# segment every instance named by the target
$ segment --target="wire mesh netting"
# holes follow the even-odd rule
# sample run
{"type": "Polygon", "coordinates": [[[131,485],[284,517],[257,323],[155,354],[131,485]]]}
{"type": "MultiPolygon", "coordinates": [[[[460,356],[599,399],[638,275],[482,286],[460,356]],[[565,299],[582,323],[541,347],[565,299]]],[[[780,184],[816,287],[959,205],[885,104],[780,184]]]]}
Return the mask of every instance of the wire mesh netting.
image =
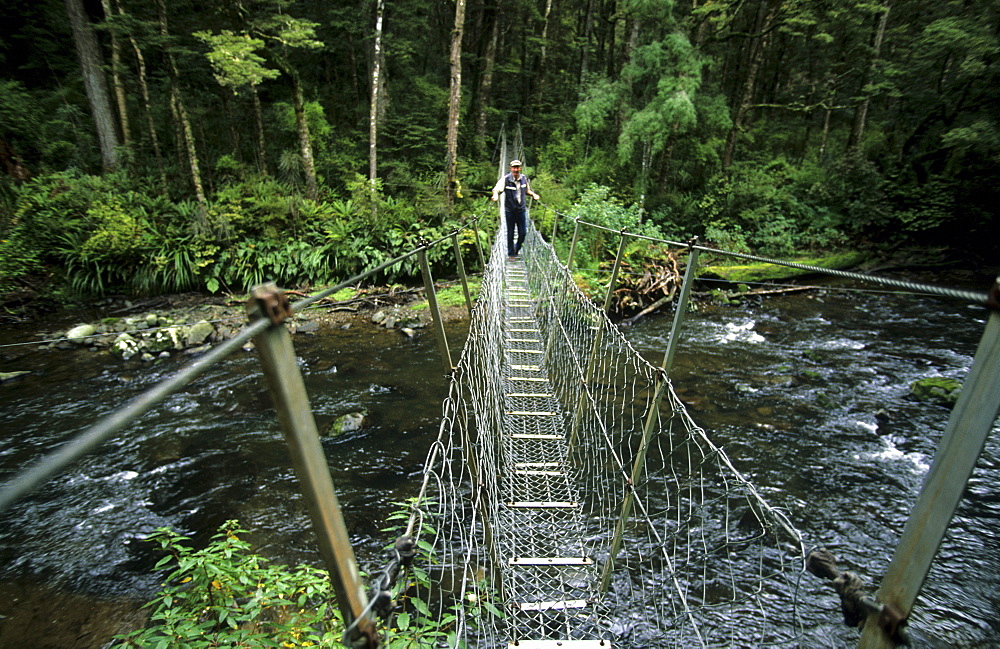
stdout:
{"type": "Polygon", "coordinates": [[[415,511],[424,524],[423,546],[431,549],[431,608],[448,617],[452,636],[472,647],[539,646],[694,647],[752,647],[793,641],[798,632],[793,607],[795,584],[802,572],[804,553],[800,536],[781,513],[771,508],[689,415],[662,371],[642,358],[600,310],[578,290],[565,266],[530,224],[522,257],[507,260],[504,228],[498,233],[473,315],[469,335],[444,404],[439,437],[426,463],[424,489],[415,511]]]}

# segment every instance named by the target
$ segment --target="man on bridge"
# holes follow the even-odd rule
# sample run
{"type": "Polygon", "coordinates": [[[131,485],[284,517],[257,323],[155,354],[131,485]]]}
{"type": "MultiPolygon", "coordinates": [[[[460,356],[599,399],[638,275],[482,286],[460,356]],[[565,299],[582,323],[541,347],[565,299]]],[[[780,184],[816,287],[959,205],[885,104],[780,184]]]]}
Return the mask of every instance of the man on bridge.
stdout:
{"type": "Polygon", "coordinates": [[[527,176],[521,174],[522,162],[516,158],[510,162],[511,172],[503,176],[492,189],[492,200],[497,202],[500,191],[504,192],[504,201],[507,230],[507,238],[508,258],[512,260],[519,254],[526,233],[526,194],[531,196],[536,200],[540,200],[540,196],[531,189],[527,176]],[[517,240],[515,246],[514,237],[514,230],[516,226],[517,232],[517,240]]]}

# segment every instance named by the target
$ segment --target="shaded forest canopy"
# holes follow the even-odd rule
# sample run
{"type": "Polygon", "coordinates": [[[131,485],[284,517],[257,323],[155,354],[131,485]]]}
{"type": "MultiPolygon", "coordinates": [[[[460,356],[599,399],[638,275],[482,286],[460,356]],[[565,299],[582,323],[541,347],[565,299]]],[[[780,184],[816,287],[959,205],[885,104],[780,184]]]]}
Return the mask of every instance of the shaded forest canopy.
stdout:
{"type": "MultiPolygon", "coordinates": [[[[7,0],[0,9],[0,286],[5,294],[55,289],[66,293],[241,290],[266,277],[289,286],[343,279],[491,209],[486,191],[495,180],[497,135],[520,126],[529,175],[546,205],[573,216],[681,240],[696,235],[713,246],[770,256],[868,246],[942,246],[995,263],[1000,127],[997,123],[1000,4],[986,1],[846,0],[533,0],[527,2],[236,0],[197,3],[157,0],[7,0]]],[[[581,264],[603,261],[599,241],[581,264]]],[[[415,266],[391,270],[388,280],[415,274],[415,266]]],[[[535,219],[550,223],[551,211],[535,210],[535,219]]]]}

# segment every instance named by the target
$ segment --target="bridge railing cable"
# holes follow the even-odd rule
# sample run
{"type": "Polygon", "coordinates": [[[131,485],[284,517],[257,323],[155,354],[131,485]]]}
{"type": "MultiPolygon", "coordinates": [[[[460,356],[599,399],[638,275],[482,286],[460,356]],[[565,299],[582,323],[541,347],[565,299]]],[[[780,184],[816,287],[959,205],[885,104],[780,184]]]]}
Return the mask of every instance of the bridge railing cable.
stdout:
{"type": "Polygon", "coordinates": [[[833,269],[812,265],[709,247],[690,242],[681,242],[634,233],[625,232],[570,216],[542,203],[543,207],[582,226],[614,234],[621,234],[637,240],[644,240],[672,247],[686,249],[693,248],[699,251],[732,258],[787,267],[812,273],[833,276],[866,283],[902,289],[913,292],[950,298],[974,304],[985,305],[990,301],[987,293],[934,285],[872,274],[833,269]]]}

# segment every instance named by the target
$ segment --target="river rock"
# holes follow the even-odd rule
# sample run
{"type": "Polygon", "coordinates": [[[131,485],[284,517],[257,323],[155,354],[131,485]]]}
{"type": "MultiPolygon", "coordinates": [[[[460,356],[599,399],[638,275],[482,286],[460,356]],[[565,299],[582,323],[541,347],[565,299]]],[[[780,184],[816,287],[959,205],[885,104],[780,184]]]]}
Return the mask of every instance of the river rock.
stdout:
{"type": "Polygon", "coordinates": [[[140,351],[139,342],[127,333],[120,333],[112,345],[112,350],[125,360],[128,360],[140,351]]]}
{"type": "Polygon", "coordinates": [[[194,347],[203,344],[215,331],[214,326],[203,320],[194,324],[188,329],[185,342],[187,347],[194,347]]]}
{"type": "Polygon", "coordinates": [[[10,381],[30,373],[30,371],[23,370],[25,371],[0,372],[0,382],[5,382],[10,381]]]}
{"type": "Polygon", "coordinates": [[[409,327],[402,327],[400,330],[402,334],[409,338],[414,338],[416,334],[415,330],[409,327]]]}
{"type": "Polygon", "coordinates": [[[376,324],[381,324],[386,320],[387,315],[384,311],[380,310],[374,313],[371,317],[371,321],[376,324]]]}
{"type": "Polygon", "coordinates": [[[96,329],[93,325],[87,324],[81,324],[70,329],[65,336],[71,342],[75,344],[85,344],[87,337],[94,335],[96,333],[96,329]]]}
{"type": "Polygon", "coordinates": [[[143,337],[142,346],[152,353],[158,353],[162,351],[177,350],[181,350],[185,348],[182,330],[177,327],[168,327],[154,331],[151,335],[143,337]]]}
{"type": "Polygon", "coordinates": [[[337,418],[326,430],[326,434],[331,437],[337,437],[345,433],[359,430],[363,427],[365,420],[366,414],[362,412],[356,412],[343,415],[337,418]]]}
{"type": "Polygon", "coordinates": [[[927,377],[913,382],[910,386],[910,391],[913,396],[921,400],[934,402],[948,406],[954,405],[961,391],[962,384],[959,380],[943,377],[927,377]]]}

